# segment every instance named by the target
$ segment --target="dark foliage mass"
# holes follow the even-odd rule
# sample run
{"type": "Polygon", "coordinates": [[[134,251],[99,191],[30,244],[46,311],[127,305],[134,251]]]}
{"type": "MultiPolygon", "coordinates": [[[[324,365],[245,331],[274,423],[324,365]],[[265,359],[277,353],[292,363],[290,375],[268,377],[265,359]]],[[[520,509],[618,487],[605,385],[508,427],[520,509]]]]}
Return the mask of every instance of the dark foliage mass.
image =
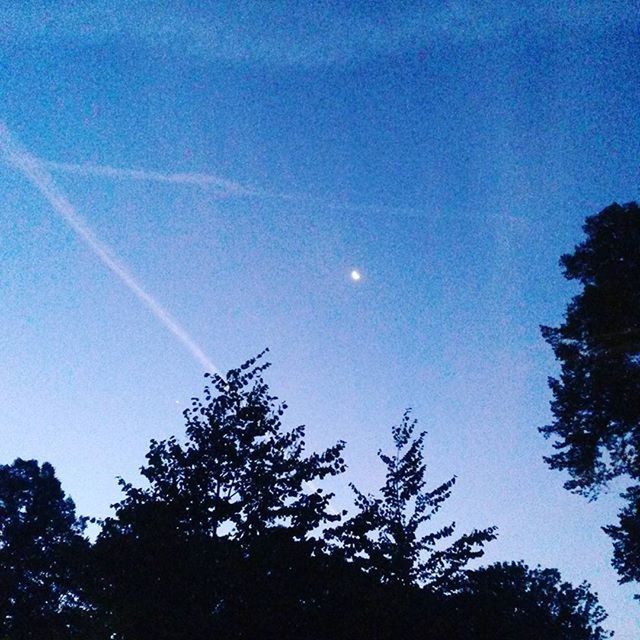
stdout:
{"type": "Polygon", "coordinates": [[[89,610],[83,597],[83,567],[86,566],[88,544],[83,536],[86,520],[76,517],[74,503],[63,492],[51,465],[45,462],[41,467],[36,461],[17,459],[13,464],[0,466],[0,637],[28,639],[78,637],[85,631],[89,610]]]}
{"type": "Polygon", "coordinates": [[[108,521],[106,529],[130,527],[129,519],[142,511],[162,512],[183,535],[216,538],[222,534],[246,546],[273,528],[285,529],[293,540],[302,540],[320,525],[339,518],[327,509],[333,494],[305,490],[305,486],[327,476],[341,473],[345,468],[342,452],[345,443],[340,442],[320,454],[303,455],[305,431],[304,425],[285,432],[281,420],[287,406],[270,395],[261,373],[270,365],[259,363],[262,354],[230,372],[224,378],[216,374],[212,376],[212,386],[205,387],[203,399],[193,398],[192,407],[184,412],[186,423],[186,441],[182,444],[174,437],[162,442],[153,441],[141,474],[148,480],[149,488],[139,489],[121,481],[126,498],[116,508],[117,519],[108,521]]]}
{"type": "Polygon", "coordinates": [[[452,541],[453,523],[422,532],[450,495],[454,478],[431,490],[425,489],[424,433],[417,433],[408,413],[393,431],[394,452],[379,455],[386,468],[386,480],[378,497],[356,493],[355,513],[337,515],[330,507],[331,495],[318,486],[322,479],[345,471],[342,441],[321,453],[305,454],[304,427],[286,429],[282,422],[286,406],[271,395],[262,375],[267,367],[260,355],[222,377],[217,375],[185,412],[186,436],[152,443],[143,469],[144,487],[121,481],[123,496],[91,545],[84,536],[85,520],[76,516],[73,503],[64,495],[50,465],[21,460],[0,468],[0,636],[3,640],[241,640],[336,640],[462,640],[501,639],[602,640],[609,636],[600,626],[605,615],[586,584],[575,588],[561,581],[556,570],[531,569],[521,564],[504,564],[471,571],[465,565],[482,554],[482,546],[496,536],[494,528],[473,531],[452,541]]]}
{"type": "MultiPolygon", "coordinates": [[[[612,564],[622,577],[620,581],[625,582],[635,581],[640,584],[640,485],[633,485],[621,496],[626,502],[626,506],[622,508],[618,516],[619,520],[617,525],[604,526],[604,530],[613,540],[614,551],[612,564]]],[[[635,597],[640,600],[640,595],[635,597]]]]}
{"type": "Polygon", "coordinates": [[[614,565],[624,582],[640,579],[640,524],[639,520],[640,462],[640,209],[635,202],[624,205],[613,204],[594,216],[587,218],[584,228],[587,237],[572,253],[561,257],[565,278],[580,282],[581,290],[569,303],[563,324],[555,328],[542,326],[542,333],[561,365],[560,378],[551,378],[553,422],[540,430],[545,436],[554,438],[555,453],[545,459],[551,468],[568,471],[570,478],[565,484],[566,488],[593,499],[613,478],[629,479],[632,484],[622,496],[627,506],[619,513],[619,524],[604,528],[614,541],[614,565]]]}
{"type": "Polygon", "coordinates": [[[559,640],[563,639],[582,640],[607,638],[611,635],[600,626],[607,616],[586,582],[577,587],[562,581],[556,569],[529,568],[524,563],[497,563],[478,570],[467,572],[455,601],[457,610],[462,614],[457,617],[460,627],[455,637],[531,640],[559,640]],[[537,621],[532,626],[531,620],[537,621]]]}

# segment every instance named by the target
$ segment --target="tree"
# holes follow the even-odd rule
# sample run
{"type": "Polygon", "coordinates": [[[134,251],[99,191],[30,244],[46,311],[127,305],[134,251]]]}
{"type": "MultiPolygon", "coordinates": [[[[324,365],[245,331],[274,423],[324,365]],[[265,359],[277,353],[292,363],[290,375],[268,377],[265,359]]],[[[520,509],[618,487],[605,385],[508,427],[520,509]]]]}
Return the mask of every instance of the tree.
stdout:
{"type": "Polygon", "coordinates": [[[616,558],[613,562],[623,581],[637,580],[640,570],[637,549],[640,545],[637,503],[633,506],[640,479],[640,210],[635,202],[624,205],[613,204],[594,216],[587,218],[584,227],[587,238],[570,254],[563,255],[560,260],[566,279],[579,281],[583,289],[569,302],[563,323],[558,327],[541,326],[542,333],[561,365],[561,377],[548,380],[553,396],[551,406],[553,422],[539,429],[546,438],[553,437],[555,453],[545,458],[550,468],[568,471],[570,478],[565,484],[565,488],[594,499],[613,478],[629,478],[633,484],[622,496],[630,505],[620,513],[620,526],[604,528],[614,539],[616,558]]]}
{"type": "Polygon", "coordinates": [[[462,640],[478,640],[485,637],[494,640],[510,640],[514,638],[521,640],[604,640],[613,635],[600,625],[608,616],[599,604],[597,596],[590,591],[590,585],[585,582],[576,587],[562,580],[558,571],[554,569],[530,568],[521,562],[498,563],[469,572],[465,576],[460,591],[453,599],[453,611],[449,618],[458,628],[449,630],[449,635],[462,640]]]}
{"type": "MultiPolygon", "coordinates": [[[[613,539],[614,551],[612,563],[614,567],[622,577],[621,582],[635,581],[640,583],[640,486],[636,485],[629,488],[621,497],[626,501],[626,506],[618,513],[619,524],[606,526],[603,530],[613,539]]],[[[636,595],[635,599],[640,599],[640,595],[636,595]]]]}
{"type": "Polygon", "coordinates": [[[123,482],[126,499],[115,507],[117,514],[123,518],[128,510],[147,504],[163,505],[166,512],[171,512],[177,526],[186,534],[204,534],[214,538],[223,535],[242,541],[248,541],[266,533],[271,527],[286,527],[293,539],[302,540],[324,523],[340,518],[328,508],[333,495],[318,488],[310,490],[316,480],[345,471],[341,441],[321,453],[304,457],[305,426],[299,426],[289,431],[283,430],[282,417],[287,406],[271,395],[262,374],[271,364],[258,362],[264,357],[264,352],[223,376],[212,374],[212,386],[205,386],[203,399],[193,397],[191,408],[185,410],[186,440],[182,445],[175,436],[160,442],[152,441],[145,466],[140,470],[150,485],[142,490],[123,482]]]}
{"type": "Polygon", "coordinates": [[[87,519],[76,517],[74,502],[64,494],[53,467],[48,463],[39,464],[34,460],[17,459],[12,465],[0,465],[0,637],[10,639],[73,638],[82,637],[88,621],[90,610],[83,598],[81,586],[82,562],[88,544],[83,535],[87,519]]]}
{"type": "Polygon", "coordinates": [[[223,376],[213,375],[201,398],[193,398],[191,407],[185,411],[186,436],[181,443],[175,436],[163,441],[152,441],[142,473],[148,484],[142,488],[120,481],[126,497],[115,506],[115,517],[106,520],[94,551],[98,579],[94,589],[112,628],[124,638],[139,640],[146,638],[249,637],[254,614],[269,612],[284,625],[294,619],[294,602],[302,606],[302,595],[293,587],[304,579],[301,556],[309,562],[320,553],[325,544],[314,535],[325,523],[340,519],[328,506],[333,494],[325,492],[314,483],[345,470],[342,441],[320,453],[304,454],[304,425],[286,431],[281,421],[287,406],[271,394],[262,374],[270,365],[263,362],[264,352],[223,376]]]}
{"type": "Polygon", "coordinates": [[[406,410],[400,424],[391,428],[395,449],[392,454],[377,453],[386,467],[386,479],[379,498],[364,494],[351,484],[356,496],[357,513],[334,531],[333,535],[342,548],[346,557],[362,566],[364,570],[377,576],[381,582],[406,586],[426,584],[433,588],[444,589],[470,560],[483,556],[483,545],[497,536],[495,527],[464,534],[448,547],[439,548],[440,542],[454,535],[455,522],[429,533],[421,534],[422,526],[436,514],[450,495],[456,479],[452,478],[431,491],[426,490],[424,451],[425,431],[414,437],[416,422],[406,410]]]}

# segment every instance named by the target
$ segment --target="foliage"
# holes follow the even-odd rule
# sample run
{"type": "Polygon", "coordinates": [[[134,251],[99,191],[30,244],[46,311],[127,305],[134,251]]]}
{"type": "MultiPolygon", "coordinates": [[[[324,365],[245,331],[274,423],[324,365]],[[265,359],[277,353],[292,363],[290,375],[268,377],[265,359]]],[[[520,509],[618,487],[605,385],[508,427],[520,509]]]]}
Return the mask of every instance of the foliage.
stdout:
{"type": "MultiPolygon", "coordinates": [[[[557,327],[542,327],[543,336],[562,365],[559,379],[551,378],[553,423],[539,429],[547,438],[553,436],[555,453],[545,459],[551,468],[568,471],[570,478],[565,484],[565,488],[593,499],[608,482],[620,476],[640,482],[640,209],[634,202],[624,205],[613,204],[594,216],[587,218],[584,228],[587,239],[575,247],[574,253],[561,256],[561,261],[566,279],[579,281],[583,289],[568,305],[564,323],[557,327]]],[[[637,580],[640,570],[637,549],[640,545],[638,511],[632,499],[638,490],[636,486],[623,495],[630,507],[620,513],[620,526],[605,529],[614,538],[615,554],[614,564],[624,580],[637,580]]]]}
{"type": "Polygon", "coordinates": [[[455,477],[430,491],[426,490],[424,451],[425,431],[413,436],[417,421],[410,418],[410,412],[406,411],[400,424],[391,428],[395,449],[390,455],[378,451],[378,455],[386,467],[386,478],[379,497],[363,494],[354,486],[357,513],[334,531],[334,537],[342,548],[345,555],[384,582],[404,585],[427,584],[434,588],[445,588],[468,562],[483,555],[482,545],[496,537],[495,526],[463,535],[446,548],[439,548],[439,543],[454,535],[455,522],[429,533],[421,533],[422,528],[441,508],[444,502],[450,497],[455,477]]]}
{"type": "MultiPolygon", "coordinates": [[[[614,546],[614,552],[612,564],[621,576],[620,582],[624,583],[634,581],[640,583],[640,486],[636,485],[628,488],[626,492],[621,495],[626,502],[626,506],[619,513],[619,521],[617,525],[610,525],[603,528],[606,533],[612,538],[614,546]]],[[[640,599],[640,595],[635,595],[636,599],[640,599]]]]}
{"type": "Polygon", "coordinates": [[[461,591],[455,598],[457,613],[453,618],[461,622],[459,629],[454,632],[455,637],[462,639],[490,638],[494,640],[510,640],[514,638],[521,640],[605,640],[613,634],[600,626],[607,616],[587,582],[576,587],[562,580],[558,571],[554,569],[530,568],[521,562],[495,564],[466,573],[461,591]]]}
{"type": "Polygon", "coordinates": [[[0,637],[9,639],[81,637],[89,616],[89,611],[83,599],[80,584],[83,559],[87,544],[83,534],[87,519],[76,518],[74,502],[64,494],[52,466],[46,462],[40,466],[35,460],[17,459],[12,465],[0,465],[0,637]]]}
{"type": "Polygon", "coordinates": [[[309,483],[344,470],[341,441],[321,454],[304,455],[304,428],[285,431],[281,421],[285,407],[269,394],[259,356],[214,381],[185,413],[187,432],[183,445],[175,438],[153,443],[142,471],[149,485],[141,489],[122,482],[125,494],[92,546],[83,538],[85,519],[76,517],[73,503],[64,494],[50,464],[19,460],[0,469],[0,636],[5,640],[190,640],[196,638],[280,640],[366,640],[485,640],[529,639],[566,640],[604,640],[608,635],[599,627],[605,615],[586,585],[575,588],[561,581],[557,572],[504,564],[471,572],[462,570],[470,559],[481,556],[484,543],[496,537],[494,528],[471,532],[443,549],[437,548],[454,534],[453,523],[427,535],[421,531],[450,495],[455,477],[430,492],[425,489],[424,433],[414,434],[416,423],[406,412],[400,425],[393,428],[394,453],[378,453],[388,472],[379,498],[356,492],[357,514],[321,538],[317,532],[340,517],[329,511],[330,493],[304,491],[309,483]]]}
{"type": "Polygon", "coordinates": [[[295,616],[296,607],[301,605],[301,595],[286,588],[305,574],[299,567],[295,572],[291,565],[303,550],[308,561],[318,556],[323,545],[313,537],[323,524],[340,518],[328,508],[332,495],[312,484],[345,470],[342,441],[322,452],[304,456],[304,426],[287,431],[281,422],[287,405],[276,402],[262,376],[268,365],[261,354],[223,376],[212,375],[212,384],[204,389],[203,399],[193,397],[192,406],[184,412],[187,433],[183,444],[173,437],[161,442],[152,441],[142,473],[149,485],[143,489],[121,481],[126,498],[115,506],[115,518],[107,519],[93,551],[97,578],[93,591],[110,621],[110,625],[126,638],[240,637],[251,628],[252,615],[281,608],[280,620],[295,616]]]}
{"type": "Polygon", "coordinates": [[[566,484],[567,488],[591,496],[607,481],[621,474],[640,479],[640,210],[634,202],[623,206],[615,204],[587,219],[584,228],[588,238],[576,247],[573,254],[563,255],[561,259],[566,278],[578,280],[584,289],[568,305],[564,324],[556,328],[542,327],[543,334],[562,366],[561,378],[549,380],[554,396],[552,407],[554,422],[540,430],[548,437],[555,436],[557,453],[547,458],[550,467],[569,471],[571,478],[566,484]]]}
{"type": "MultiPolygon", "coordinates": [[[[293,539],[302,540],[322,524],[340,518],[328,509],[333,494],[317,489],[311,492],[307,490],[315,481],[344,471],[343,442],[339,442],[321,453],[304,457],[304,425],[285,432],[281,421],[287,404],[277,404],[277,398],[271,395],[262,375],[270,365],[261,362],[264,352],[236,369],[230,370],[224,378],[216,374],[212,376],[212,386],[205,386],[203,399],[193,398],[191,407],[184,412],[186,423],[186,442],[182,445],[174,436],[162,442],[152,441],[142,473],[150,487],[141,489],[122,482],[126,497],[116,508],[119,524],[133,526],[131,520],[147,508],[171,518],[173,524],[186,535],[218,537],[224,534],[241,541],[253,541],[272,527],[286,527],[293,539]]],[[[107,527],[117,524],[112,520],[107,527]]]]}

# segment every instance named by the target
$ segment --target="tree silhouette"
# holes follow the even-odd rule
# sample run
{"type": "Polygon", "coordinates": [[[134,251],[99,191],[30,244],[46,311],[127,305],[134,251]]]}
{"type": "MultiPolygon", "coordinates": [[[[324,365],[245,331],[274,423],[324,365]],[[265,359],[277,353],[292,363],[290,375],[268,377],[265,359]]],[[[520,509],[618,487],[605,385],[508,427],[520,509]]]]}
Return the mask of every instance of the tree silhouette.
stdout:
{"type": "Polygon", "coordinates": [[[74,502],[64,494],[52,466],[48,463],[39,464],[34,460],[17,459],[12,465],[0,465],[0,637],[8,640],[74,638],[85,637],[90,611],[83,597],[81,586],[82,564],[88,543],[83,536],[87,519],[76,517],[74,502]]]}
{"type": "Polygon", "coordinates": [[[386,467],[386,478],[379,497],[363,494],[354,486],[357,513],[333,531],[333,535],[341,547],[345,556],[368,572],[377,576],[382,582],[407,586],[426,584],[438,589],[445,589],[468,562],[483,555],[483,545],[497,536],[495,527],[464,534],[447,547],[440,549],[440,543],[454,535],[455,522],[429,533],[421,533],[422,528],[439,510],[450,495],[455,481],[455,476],[431,491],[425,490],[424,440],[427,432],[421,432],[414,437],[416,422],[406,410],[400,424],[391,428],[395,449],[392,454],[377,453],[386,467]]]}
{"type": "Polygon", "coordinates": [[[182,445],[175,436],[160,442],[152,441],[142,473],[150,485],[142,490],[122,481],[126,497],[116,508],[118,516],[125,516],[126,511],[147,504],[165,505],[165,513],[171,512],[175,525],[186,535],[196,534],[217,537],[221,535],[244,542],[257,538],[273,527],[285,527],[293,539],[301,540],[325,522],[338,520],[339,516],[329,510],[329,504],[333,495],[318,488],[309,491],[315,481],[344,471],[343,442],[339,442],[321,453],[304,457],[304,425],[285,432],[281,419],[287,406],[271,395],[262,374],[271,364],[260,362],[264,353],[229,371],[226,376],[212,375],[212,386],[205,386],[203,399],[193,398],[191,408],[185,410],[186,440],[182,445]]]}
{"type": "MultiPolygon", "coordinates": [[[[626,502],[626,506],[618,514],[619,524],[604,527],[604,531],[613,539],[614,551],[612,563],[614,567],[622,577],[621,582],[635,581],[640,583],[640,485],[634,485],[621,495],[626,502]]],[[[636,594],[635,598],[640,600],[640,595],[636,594]]]]}
{"type": "Polygon", "coordinates": [[[263,377],[262,354],[224,376],[214,376],[202,399],[195,398],[185,414],[187,426],[184,442],[174,438],[152,443],[142,473],[149,484],[141,489],[123,481],[124,497],[92,546],[83,538],[85,519],[76,517],[73,503],[64,495],[51,465],[21,460],[0,468],[0,639],[5,640],[192,640],[196,638],[282,640],[370,640],[481,640],[490,639],[604,640],[608,635],[599,626],[605,615],[586,585],[575,588],[561,581],[557,572],[505,564],[471,572],[463,570],[470,559],[480,557],[483,545],[495,537],[495,528],[471,532],[447,545],[454,533],[453,523],[429,534],[421,531],[450,495],[455,477],[431,491],[425,490],[424,432],[415,434],[416,423],[407,412],[392,432],[395,449],[392,454],[378,453],[386,468],[386,480],[378,498],[356,491],[357,514],[331,531],[322,528],[340,518],[328,509],[331,495],[307,484],[344,470],[342,441],[320,454],[304,455],[304,427],[286,430],[281,422],[286,407],[271,395],[263,377]]]}
{"type": "Polygon", "coordinates": [[[453,598],[454,609],[449,619],[454,622],[456,628],[449,631],[460,640],[490,638],[494,640],[540,640],[605,640],[613,635],[600,625],[608,616],[586,582],[576,587],[562,580],[558,571],[554,569],[530,568],[521,562],[495,564],[469,572],[465,575],[460,592],[453,598]]]}
{"type": "Polygon", "coordinates": [[[568,471],[570,478],[565,484],[565,488],[593,499],[608,482],[617,477],[631,479],[634,485],[622,496],[630,505],[621,512],[619,526],[604,529],[614,538],[615,554],[614,565],[624,581],[637,580],[640,569],[637,550],[640,544],[637,502],[638,484],[640,480],[640,210],[635,202],[624,205],[613,204],[594,216],[587,218],[583,228],[587,237],[571,254],[563,255],[560,260],[566,279],[577,280],[583,288],[568,305],[564,322],[558,327],[542,327],[542,333],[561,365],[561,377],[548,380],[554,397],[551,406],[554,422],[539,429],[548,438],[553,436],[555,453],[545,459],[551,468],[568,471]]]}
{"type": "Polygon", "coordinates": [[[112,626],[125,638],[251,637],[258,627],[258,637],[264,637],[267,612],[271,620],[268,627],[277,630],[300,621],[301,609],[308,606],[298,588],[306,566],[316,565],[324,543],[313,534],[324,524],[340,518],[328,508],[332,495],[314,485],[323,478],[345,470],[342,441],[320,453],[304,456],[304,426],[286,430],[281,422],[286,406],[271,395],[262,374],[270,365],[262,362],[264,352],[223,376],[213,375],[201,398],[194,398],[191,407],[184,412],[187,427],[184,443],[175,437],[152,443],[142,473],[149,485],[142,488],[120,481],[126,497],[115,507],[115,517],[106,520],[94,552],[99,578],[95,587],[96,598],[108,613],[112,626]]]}

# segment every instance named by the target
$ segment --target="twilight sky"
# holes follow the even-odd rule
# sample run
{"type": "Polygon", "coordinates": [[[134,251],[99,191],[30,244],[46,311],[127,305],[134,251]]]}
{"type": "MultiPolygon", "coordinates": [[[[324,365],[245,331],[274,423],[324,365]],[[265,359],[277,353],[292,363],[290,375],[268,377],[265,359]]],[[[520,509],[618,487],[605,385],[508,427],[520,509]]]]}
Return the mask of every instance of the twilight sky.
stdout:
{"type": "Polygon", "coordinates": [[[409,405],[426,430],[431,487],[457,473],[458,485],[441,518],[457,520],[460,530],[496,524],[501,536],[489,548],[485,561],[518,559],[557,568],[572,582],[591,581],[620,640],[631,640],[640,623],[640,610],[609,565],[611,546],[600,526],[615,519],[617,491],[593,504],[562,489],[563,475],[546,469],[541,456],[551,449],[535,429],[549,420],[547,376],[557,371],[551,352],[539,335],[538,324],[558,324],[573,288],[561,278],[558,257],[580,240],[582,220],[610,203],[639,199],[640,115],[640,2],[498,2],[483,5],[462,1],[421,3],[322,2],[130,3],[21,2],[0,4],[0,430],[0,463],[19,457],[51,461],[82,514],[103,516],[118,497],[116,475],[135,481],[150,439],[183,432],[182,409],[201,388],[204,360],[224,371],[270,346],[272,389],[290,404],[289,424],[307,423],[311,449],[346,439],[349,473],[334,482],[338,505],[349,505],[348,480],[373,491],[383,480],[375,452],[390,442],[390,428],[409,405]],[[354,267],[363,274],[359,283],[349,279],[354,267]]]}

